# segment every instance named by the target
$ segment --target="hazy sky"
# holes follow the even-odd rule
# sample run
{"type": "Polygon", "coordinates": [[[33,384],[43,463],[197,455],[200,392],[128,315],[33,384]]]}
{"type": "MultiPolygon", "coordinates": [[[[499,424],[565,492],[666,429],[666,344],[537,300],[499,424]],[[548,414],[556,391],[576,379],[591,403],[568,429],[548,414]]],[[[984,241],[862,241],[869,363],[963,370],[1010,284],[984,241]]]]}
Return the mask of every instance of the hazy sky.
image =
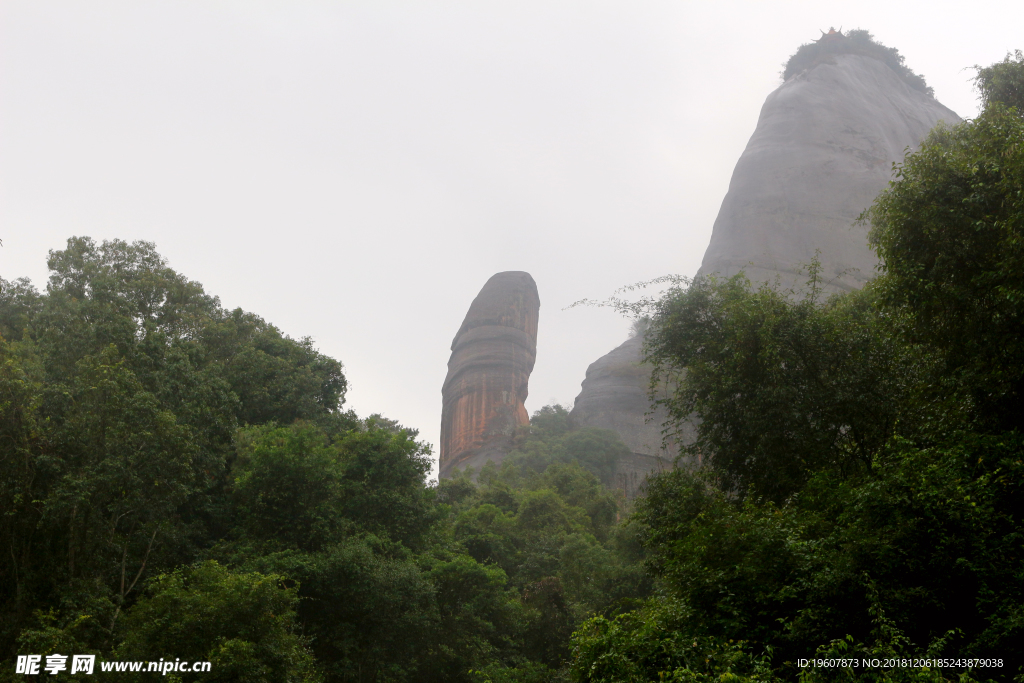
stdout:
{"type": "Polygon", "coordinates": [[[537,361],[526,406],[532,411],[551,401],[572,403],[589,364],[625,339],[628,323],[606,309],[562,309],[579,298],[604,298],[619,286],[669,273],[692,275],[698,268],[731,173],[788,56],[830,26],[868,29],[927,78],[941,102],[967,118],[978,110],[967,66],[992,63],[1024,43],[1024,2],[934,2],[489,2],[23,1],[0,0],[0,276],[26,276],[45,288],[47,250],[63,248],[69,235],[152,241],[175,268],[220,297],[225,307],[252,310],[294,337],[312,336],[320,350],[343,361],[350,384],[348,404],[363,415],[377,411],[416,428],[436,445],[449,346],[471,301],[491,273],[525,269],[536,279],[542,301],[537,361]]]}

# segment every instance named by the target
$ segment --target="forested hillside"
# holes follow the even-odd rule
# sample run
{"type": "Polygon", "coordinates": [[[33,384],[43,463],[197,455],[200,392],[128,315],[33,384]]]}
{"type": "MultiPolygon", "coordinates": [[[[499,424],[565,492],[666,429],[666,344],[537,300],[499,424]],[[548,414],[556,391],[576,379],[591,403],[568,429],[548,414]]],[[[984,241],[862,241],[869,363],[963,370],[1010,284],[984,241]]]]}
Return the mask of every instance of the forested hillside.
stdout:
{"type": "Polygon", "coordinates": [[[164,657],[213,662],[211,674],[185,674],[184,679],[248,681],[468,681],[502,677],[510,666],[537,680],[549,680],[566,661],[570,634],[584,618],[646,595],[650,584],[637,562],[639,550],[621,535],[621,504],[599,481],[621,444],[610,432],[567,433],[565,410],[545,408],[518,440],[520,451],[501,469],[481,472],[479,485],[464,477],[429,486],[430,453],[411,430],[381,416],[359,417],[343,410],[346,382],[340,362],[318,353],[309,339],[292,339],[253,313],[226,310],[198,284],[171,270],[150,244],[72,238],[65,250],[51,253],[48,290],[40,294],[26,281],[0,282],[0,406],[2,538],[0,636],[6,662],[21,654],[95,654],[106,660],[154,660],[164,657]]]}
{"type": "MultiPolygon", "coordinates": [[[[646,495],[630,505],[608,488],[616,459],[629,451],[611,431],[570,429],[564,407],[538,410],[502,465],[429,483],[430,453],[413,430],[383,416],[346,413],[343,365],[249,312],[226,310],[198,284],[171,269],[150,244],[73,238],[49,259],[51,278],[44,293],[22,280],[0,281],[0,642],[6,663],[20,654],[96,654],[101,661],[175,659],[212,662],[210,673],[138,674],[133,680],[539,683],[543,681],[1024,680],[1024,58],[1019,54],[978,72],[984,110],[976,120],[938,129],[895,170],[894,180],[866,215],[882,270],[863,290],[826,298],[819,265],[810,263],[802,290],[707,276],[688,281],[631,312],[650,317],[645,356],[676,389],[662,404],[678,423],[698,414],[697,440],[683,453],[704,465],[700,470],[678,469],[650,480],[646,495]],[[848,668],[801,668],[799,661],[817,656],[856,661],[848,668]],[[861,661],[928,658],[926,665],[863,667],[861,661]]],[[[88,681],[133,678],[97,672],[41,678],[88,681]]],[[[7,665],[0,680],[28,680],[7,665]]]]}

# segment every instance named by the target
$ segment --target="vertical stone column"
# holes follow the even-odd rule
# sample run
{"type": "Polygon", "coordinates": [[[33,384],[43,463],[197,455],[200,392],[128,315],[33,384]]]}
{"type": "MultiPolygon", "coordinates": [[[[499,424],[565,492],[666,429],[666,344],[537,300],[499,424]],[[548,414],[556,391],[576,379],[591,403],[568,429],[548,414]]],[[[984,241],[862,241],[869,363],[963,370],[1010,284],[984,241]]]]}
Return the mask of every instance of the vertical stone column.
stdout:
{"type": "Polygon", "coordinates": [[[496,274],[489,279],[473,302],[452,344],[447,376],[442,387],[442,419],[439,475],[447,478],[453,468],[472,467],[478,471],[488,461],[500,462],[511,449],[513,435],[517,427],[529,424],[529,419],[524,403],[528,393],[528,380],[535,364],[537,331],[540,302],[536,284],[527,272],[509,271],[496,274]]]}

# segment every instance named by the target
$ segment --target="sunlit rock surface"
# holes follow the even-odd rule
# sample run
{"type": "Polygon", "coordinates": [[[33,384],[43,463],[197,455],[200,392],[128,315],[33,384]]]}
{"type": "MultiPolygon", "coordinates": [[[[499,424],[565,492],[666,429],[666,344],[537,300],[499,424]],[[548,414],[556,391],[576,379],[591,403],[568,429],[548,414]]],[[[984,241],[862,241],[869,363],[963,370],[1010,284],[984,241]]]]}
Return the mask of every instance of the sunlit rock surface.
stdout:
{"type": "Polygon", "coordinates": [[[888,184],[894,162],[902,161],[906,149],[916,150],[930,129],[940,121],[954,125],[960,117],[934,99],[910,87],[880,60],[847,53],[790,78],[766,98],[755,130],[735,168],[699,272],[729,276],[743,270],[753,282],[771,281],[778,275],[785,287],[799,282],[798,273],[819,251],[824,277],[833,291],[858,288],[874,276],[877,260],[867,243],[868,226],[855,224],[859,216],[888,184]]]}
{"type": "MultiPolygon", "coordinates": [[[[876,259],[867,242],[867,226],[856,224],[857,218],[889,183],[893,162],[901,161],[907,148],[914,150],[940,120],[954,125],[960,118],[931,97],[908,87],[887,65],[869,57],[846,54],[792,77],[766,98],[756,129],[736,166],[699,273],[729,276],[743,270],[754,283],[772,280],[778,276],[784,287],[800,283],[799,271],[819,253],[827,290],[840,291],[860,287],[875,274],[876,259]]],[[[572,425],[614,429],[634,453],[633,461],[620,465],[620,487],[633,496],[634,481],[671,463],[674,451],[660,452],[663,414],[646,415],[651,409],[646,393],[650,370],[640,365],[642,338],[634,337],[590,365],[570,418],[572,425]]],[[[680,438],[684,443],[694,437],[693,425],[686,425],[680,438]]]]}
{"type": "Polygon", "coordinates": [[[488,461],[500,462],[511,449],[513,435],[517,427],[529,424],[529,417],[524,405],[528,392],[528,380],[535,364],[537,331],[540,302],[536,284],[527,272],[510,271],[496,274],[489,279],[472,303],[463,323],[453,341],[447,376],[442,389],[443,400],[439,476],[446,477],[456,468],[472,467],[477,471],[488,461]]]}

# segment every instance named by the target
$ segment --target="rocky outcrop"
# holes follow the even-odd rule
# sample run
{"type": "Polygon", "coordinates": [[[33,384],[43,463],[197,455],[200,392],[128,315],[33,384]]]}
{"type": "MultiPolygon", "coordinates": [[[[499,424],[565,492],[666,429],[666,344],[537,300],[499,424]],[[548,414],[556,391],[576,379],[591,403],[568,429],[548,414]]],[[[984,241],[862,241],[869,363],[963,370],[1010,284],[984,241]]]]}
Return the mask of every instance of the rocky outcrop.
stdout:
{"type": "MultiPolygon", "coordinates": [[[[915,149],[937,122],[956,123],[960,117],[926,94],[911,87],[882,61],[861,55],[838,54],[788,79],[766,99],[753,135],[737,164],[699,273],[729,276],[743,270],[755,283],[779,278],[785,287],[799,283],[801,270],[818,252],[828,290],[837,291],[858,288],[874,275],[876,259],[868,247],[866,226],[855,224],[859,215],[887,185],[893,162],[902,160],[906,148],[915,149]]],[[[663,412],[650,412],[647,391],[650,373],[641,363],[642,338],[638,335],[591,364],[570,417],[572,425],[613,429],[635,454],[630,462],[621,464],[621,487],[629,493],[630,481],[670,464],[674,450],[660,451],[663,412]]],[[[694,437],[694,425],[688,425],[680,436],[683,443],[694,437]]]]}
{"type": "MultiPolygon", "coordinates": [[[[642,363],[643,336],[636,335],[590,365],[569,417],[570,426],[575,429],[593,427],[615,431],[633,454],[617,462],[614,485],[632,499],[640,490],[644,479],[649,472],[670,468],[679,451],[678,443],[673,440],[663,445],[662,430],[668,414],[663,408],[653,409],[649,398],[650,368],[642,363]]],[[[693,439],[692,425],[685,425],[680,437],[684,443],[693,439]]]]}
{"type": "Polygon", "coordinates": [[[537,331],[540,302],[536,284],[527,272],[510,271],[496,274],[489,279],[473,302],[452,344],[447,376],[443,384],[440,464],[439,476],[448,477],[454,468],[472,467],[477,470],[488,461],[500,462],[511,449],[513,435],[517,427],[529,424],[529,419],[524,403],[528,394],[528,380],[535,364],[537,331]]]}
{"type": "Polygon", "coordinates": [[[766,99],[755,130],[735,168],[699,272],[729,276],[743,270],[753,282],[767,281],[779,276],[786,287],[798,281],[802,265],[810,262],[819,251],[824,277],[833,291],[858,288],[875,275],[876,256],[868,248],[867,225],[856,225],[857,218],[889,183],[893,162],[901,161],[907,148],[916,149],[930,129],[940,121],[956,124],[960,117],[928,95],[910,87],[893,70],[875,58],[851,54],[839,54],[788,79],[766,99]]]}

